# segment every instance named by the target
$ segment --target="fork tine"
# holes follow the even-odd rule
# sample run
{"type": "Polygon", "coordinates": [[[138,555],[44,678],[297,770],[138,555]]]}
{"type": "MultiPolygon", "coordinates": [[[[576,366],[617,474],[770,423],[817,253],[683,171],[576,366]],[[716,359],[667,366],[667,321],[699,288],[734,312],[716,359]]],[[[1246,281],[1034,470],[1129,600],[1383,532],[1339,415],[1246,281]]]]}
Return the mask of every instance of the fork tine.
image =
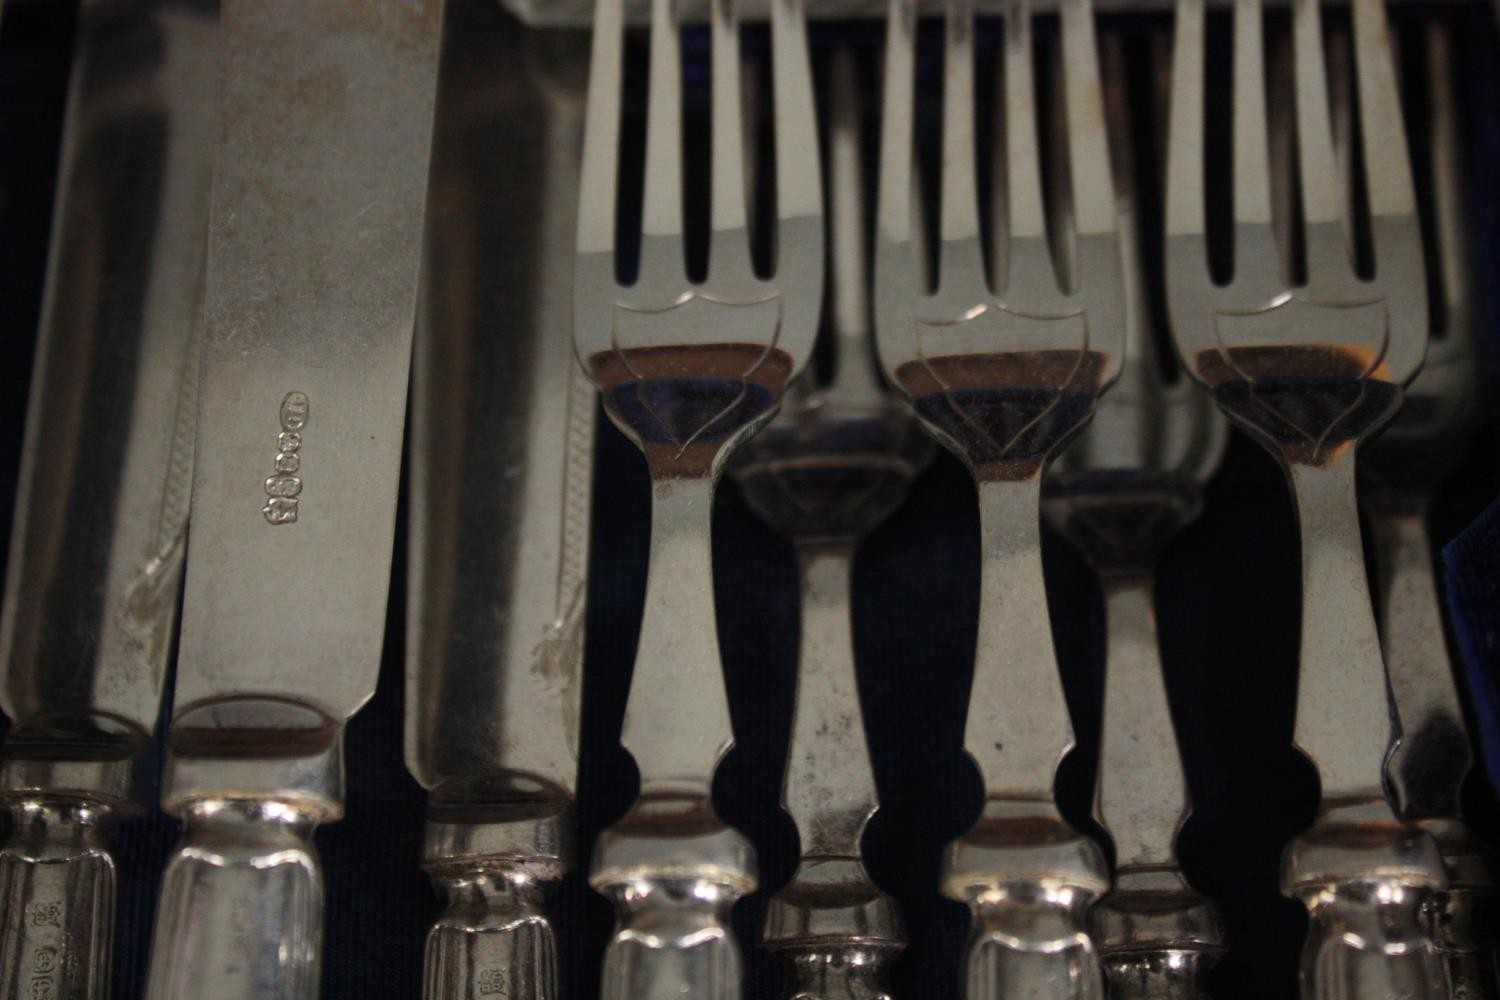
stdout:
{"type": "Polygon", "coordinates": [[[1321,271],[1339,280],[1352,273],[1352,258],[1345,220],[1345,201],[1335,152],[1319,0],[1293,0],[1293,44],[1299,184],[1306,249],[1306,265],[1310,282],[1316,281],[1321,271]],[[1344,267],[1336,267],[1341,259],[1344,267]]]}
{"type": "Polygon", "coordinates": [[[1438,354],[1472,354],[1478,326],[1469,319],[1471,279],[1464,220],[1466,199],[1465,176],[1462,161],[1462,141],[1458,120],[1458,99],[1454,89],[1452,38],[1447,25],[1435,20],[1427,26],[1425,37],[1427,57],[1427,113],[1431,131],[1429,146],[1432,163],[1432,214],[1443,321],[1440,337],[1431,343],[1429,359],[1438,354]]]}
{"type": "MultiPolygon", "coordinates": [[[[916,0],[889,0],[884,71],[879,180],[878,221],[880,243],[899,248],[910,248],[913,234],[913,167],[916,0]]],[[[883,290],[889,291],[889,282],[915,285],[916,262],[914,258],[881,271],[879,279],[883,290]]],[[[906,295],[893,292],[886,296],[889,301],[906,302],[906,295]]]]}
{"type": "Polygon", "coordinates": [[[1238,276],[1250,271],[1254,277],[1269,284],[1279,282],[1281,258],[1271,230],[1273,218],[1268,145],[1264,51],[1264,35],[1261,0],[1236,0],[1234,18],[1233,106],[1234,264],[1238,276]],[[1275,269],[1264,266],[1275,261],[1275,269]]]}
{"type": "Polygon", "coordinates": [[[948,0],[945,23],[945,69],[941,180],[939,285],[941,289],[971,291],[982,297],[987,290],[979,239],[974,94],[974,0],[948,0]]]}
{"type": "Polygon", "coordinates": [[[1103,105],[1098,49],[1091,0],[1061,0],[1062,42],[1064,53],[1070,171],[1072,178],[1072,220],[1078,235],[1109,233],[1116,229],[1116,194],[1111,174],[1111,155],[1103,105]]]}
{"type": "Polygon", "coordinates": [[[1375,270],[1393,318],[1387,360],[1393,371],[1414,371],[1425,354],[1428,338],[1425,270],[1407,140],[1395,71],[1394,57],[1385,10],[1381,0],[1353,0],[1353,23],[1360,118],[1375,270]]]}
{"type": "Polygon", "coordinates": [[[1040,152],[1037,132],[1030,0],[1006,0],[1004,64],[1007,183],[1007,234],[1008,238],[1006,290],[1058,289],[1057,279],[1046,241],[1045,205],[1040,174],[1040,152]]]}
{"type": "Polygon", "coordinates": [[[885,397],[874,368],[867,241],[865,237],[865,188],[862,159],[861,111],[854,58],[848,49],[839,49],[833,58],[828,151],[829,196],[831,325],[836,347],[834,377],[825,394],[845,404],[877,403],[885,397]]]}
{"type": "Polygon", "coordinates": [[[736,0],[711,0],[712,69],[712,157],[710,274],[744,277],[752,272],[747,223],[745,149],[746,129],[739,38],[739,23],[736,0]]]}
{"type": "MultiPolygon", "coordinates": [[[[1175,10],[1175,33],[1173,42],[1167,143],[1166,236],[1170,239],[1188,238],[1199,244],[1205,242],[1206,226],[1203,132],[1204,120],[1204,0],[1178,0],[1175,10]]],[[[1168,279],[1175,284],[1189,278],[1175,267],[1168,270],[1168,279]]],[[[1204,262],[1203,273],[1207,277],[1206,255],[1194,254],[1204,262]]]]}
{"type": "Polygon", "coordinates": [[[685,260],[682,247],[683,217],[680,29],[677,0],[652,0],[652,12],[644,200],[642,215],[642,242],[639,284],[649,287],[653,285],[676,286],[685,282],[685,260]]]}
{"type": "Polygon", "coordinates": [[[803,0],[772,0],[772,18],[778,219],[783,223],[799,219],[821,219],[823,209],[822,186],[817,156],[808,154],[819,147],[803,0]]]}
{"type": "Polygon", "coordinates": [[[580,179],[578,250],[582,253],[612,253],[615,246],[615,213],[617,194],[621,109],[620,93],[623,83],[623,0],[598,0],[593,32],[592,53],[580,179]]]}

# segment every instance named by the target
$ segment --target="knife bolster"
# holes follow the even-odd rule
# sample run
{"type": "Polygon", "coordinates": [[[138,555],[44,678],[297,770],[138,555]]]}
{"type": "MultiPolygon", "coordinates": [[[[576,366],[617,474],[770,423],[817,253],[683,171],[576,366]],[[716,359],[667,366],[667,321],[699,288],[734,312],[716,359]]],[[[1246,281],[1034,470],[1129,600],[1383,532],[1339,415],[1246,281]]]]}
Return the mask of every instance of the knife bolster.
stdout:
{"type": "Polygon", "coordinates": [[[280,801],[312,817],[317,824],[341,819],[343,808],[343,734],[337,731],[332,740],[309,746],[306,754],[286,754],[271,744],[264,753],[238,749],[232,754],[196,752],[198,747],[177,739],[175,724],[162,782],[162,809],[183,819],[194,803],[205,800],[280,801]]]}
{"type": "Polygon", "coordinates": [[[523,1000],[553,1000],[561,994],[555,930],[546,909],[546,894],[564,875],[568,867],[567,812],[506,822],[474,823],[428,822],[424,865],[444,899],[445,908],[427,935],[423,996],[436,1000],[480,998],[497,994],[523,1000]]]}

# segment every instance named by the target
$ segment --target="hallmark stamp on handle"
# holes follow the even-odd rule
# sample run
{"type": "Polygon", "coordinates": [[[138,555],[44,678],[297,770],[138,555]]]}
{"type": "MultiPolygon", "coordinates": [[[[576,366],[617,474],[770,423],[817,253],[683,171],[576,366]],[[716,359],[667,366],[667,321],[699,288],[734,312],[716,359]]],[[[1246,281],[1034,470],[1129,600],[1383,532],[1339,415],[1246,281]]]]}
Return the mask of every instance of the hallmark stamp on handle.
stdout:
{"type": "Polygon", "coordinates": [[[292,391],[285,396],[280,406],[279,415],[281,430],[278,435],[273,474],[264,480],[264,491],[268,498],[261,510],[269,524],[276,525],[296,523],[303,483],[299,475],[301,459],[302,431],[306,425],[309,414],[309,398],[304,392],[292,391]]]}

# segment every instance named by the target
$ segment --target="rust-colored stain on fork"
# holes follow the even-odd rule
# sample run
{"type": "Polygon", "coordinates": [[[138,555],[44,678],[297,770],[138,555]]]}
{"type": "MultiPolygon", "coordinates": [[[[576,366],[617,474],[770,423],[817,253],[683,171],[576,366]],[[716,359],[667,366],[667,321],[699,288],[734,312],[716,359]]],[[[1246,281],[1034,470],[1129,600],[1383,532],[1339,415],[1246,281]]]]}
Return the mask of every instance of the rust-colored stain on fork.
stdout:
{"type": "Polygon", "coordinates": [[[955,444],[981,481],[1015,481],[1039,476],[1046,459],[1057,444],[1085,422],[1099,392],[1110,357],[1102,352],[1076,349],[1047,349],[940,356],[910,361],[897,368],[896,380],[909,395],[919,415],[955,444]]]}
{"type": "Polygon", "coordinates": [[[588,359],[589,370],[614,416],[638,436],[654,478],[699,478],[709,474],[726,438],[773,410],[794,370],[792,358],[782,350],[757,344],[728,344],[637,347],[598,352],[588,359]]]}
{"type": "Polygon", "coordinates": [[[1196,369],[1227,411],[1270,436],[1291,462],[1322,467],[1345,455],[1365,432],[1389,419],[1400,403],[1400,387],[1391,382],[1385,360],[1369,347],[1348,344],[1226,347],[1198,352],[1196,369]]]}

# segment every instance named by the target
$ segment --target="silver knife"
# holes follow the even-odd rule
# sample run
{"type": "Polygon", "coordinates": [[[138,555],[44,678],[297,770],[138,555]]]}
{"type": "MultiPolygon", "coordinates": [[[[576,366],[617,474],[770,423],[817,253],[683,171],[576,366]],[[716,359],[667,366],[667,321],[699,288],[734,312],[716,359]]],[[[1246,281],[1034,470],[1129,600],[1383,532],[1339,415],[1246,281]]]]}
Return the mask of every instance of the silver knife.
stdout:
{"type": "Polygon", "coordinates": [[[350,4],[345,0],[224,0],[216,155],[209,223],[203,355],[190,549],[163,807],[184,821],[182,840],[163,877],[148,983],[151,998],[313,997],[318,990],[322,888],[312,829],[342,814],[342,725],[373,693],[381,655],[421,247],[442,12],[442,0],[350,4]]]}
{"type": "Polygon", "coordinates": [[[80,12],[64,130],[52,240],[0,626],[0,703],[12,724],[0,765],[0,797],[11,820],[10,838],[0,848],[0,997],[81,1000],[108,996],[117,874],[107,835],[114,819],[141,811],[151,779],[152,744],[176,614],[192,469],[198,334],[212,136],[216,25],[210,10],[185,0],[84,1],[80,12]]]}
{"type": "Polygon", "coordinates": [[[580,34],[520,30],[491,4],[455,9],[439,90],[426,247],[427,275],[414,355],[411,445],[406,747],[409,770],[430,791],[425,865],[447,905],[428,935],[424,997],[548,1000],[559,996],[559,955],[543,894],[571,867],[570,822],[577,770],[585,589],[596,397],[572,350],[572,247],[588,47],[580,34]],[[516,66],[516,72],[492,73],[494,65],[516,66]]]}

